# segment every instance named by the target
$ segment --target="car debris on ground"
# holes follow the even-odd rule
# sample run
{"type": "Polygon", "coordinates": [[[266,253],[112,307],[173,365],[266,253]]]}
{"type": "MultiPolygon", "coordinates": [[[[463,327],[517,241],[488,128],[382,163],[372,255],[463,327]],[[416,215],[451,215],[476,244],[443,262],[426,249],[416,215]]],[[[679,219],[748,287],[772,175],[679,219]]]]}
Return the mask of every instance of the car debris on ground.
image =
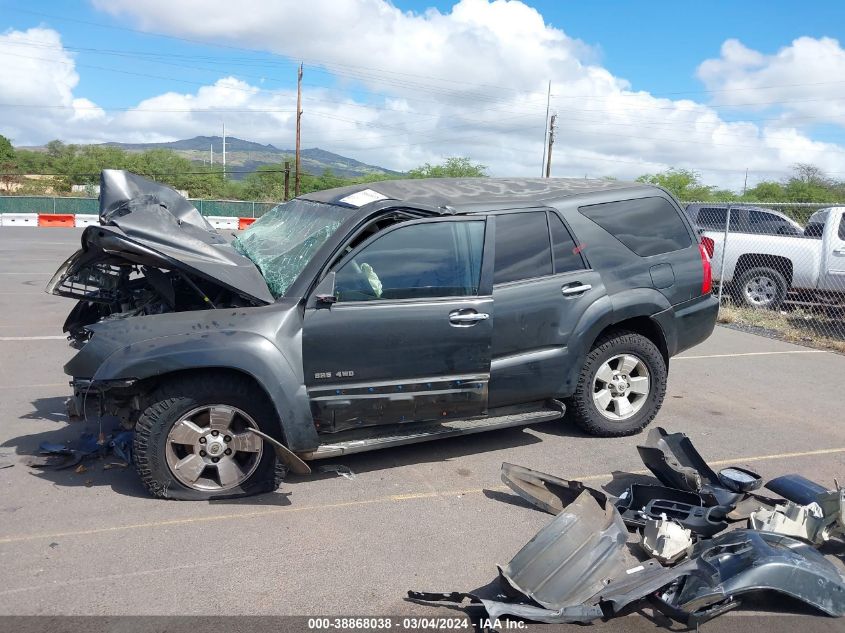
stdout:
{"type": "Polygon", "coordinates": [[[82,461],[98,458],[114,457],[121,461],[108,463],[103,469],[110,469],[118,466],[125,467],[132,463],[132,445],[134,432],[130,431],[118,430],[109,434],[101,433],[96,435],[89,432],[83,432],[75,442],[66,444],[50,442],[42,442],[39,446],[39,453],[30,457],[27,461],[28,466],[45,470],[61,470],[74,467],[77,474],[84,473],[87,469],[82,461]]]}
{"type": "Polygon", "coordinates": [[[439,593],[408,591],[408,599],[421,602],[465,602],[483,607],[491,621],[509,617],[545,623],[586,623],[623,616],[648,606],[681,625],[695,626],[738,607],[746,595],[768,591],[789,596],[828,616],[845,617],[845,575],[817,548],[833,538],[845,539],[845,489],[835,484],[833,491],[800,475],[787,475],[771,480],[765,487],[782,498],[761,495],[762,477],[737,466],[714,472],[683,433],[668,433],[659,426],[650,432],[644,445],[636,447],[644,463],[662,485],[631,484],[618,498],[576,482],[508,463],[502,465],[502,481],[531,505],[555,516],[503,567],[498,567],[501,592],[493,598],[466,592],[439,593]],[[630,530],[640,532],[642,555],[634,557],[627,547],[630,530]]]}

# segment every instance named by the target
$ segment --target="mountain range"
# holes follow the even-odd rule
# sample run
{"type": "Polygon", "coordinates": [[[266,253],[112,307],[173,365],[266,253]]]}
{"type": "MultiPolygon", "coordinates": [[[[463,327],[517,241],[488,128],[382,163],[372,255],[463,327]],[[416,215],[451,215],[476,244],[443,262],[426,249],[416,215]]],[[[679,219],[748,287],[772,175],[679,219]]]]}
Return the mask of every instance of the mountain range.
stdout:
{"type": "MultiPolygon", "coordinates": [[[[274,146],[226,136],[226,154],[227,170],[234,172],[250,172],[264,165],[277,164],[289,159],[293,163],[295,151],[291,149],[282,149],[274,146]]],[[[400,173],[383,167],[372,165],[318,148],[301,149],[302,172],[318,175],[328,168],[335,175],[345,177],[354,177],[376,174],[396,175],[400,173]]],[[[198,136],[193,138],[159,143],[131,143],[109,142],[102,145],[117,147],[130,152],[139,152],[154,149],[168,149],[194,162],[207,163],[210,158],[210,147],[214,148],[214,164],[222,164],[222,138],[218,136],[198,136]]],[[[232,173],[233,179],[239,179],[246,174],[232,173]]]]}

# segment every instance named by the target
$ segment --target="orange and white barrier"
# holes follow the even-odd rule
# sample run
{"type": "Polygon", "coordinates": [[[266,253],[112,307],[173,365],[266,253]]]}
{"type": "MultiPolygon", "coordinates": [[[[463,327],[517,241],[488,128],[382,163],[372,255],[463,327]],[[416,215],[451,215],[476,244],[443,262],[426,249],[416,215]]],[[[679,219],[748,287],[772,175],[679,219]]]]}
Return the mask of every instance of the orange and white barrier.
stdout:
{"type": "Polygon", "coordinates": [[[239,226],[239,217],[221,216],[207,216],[206,219],[215,229],[222,230],[238,230],[239,226]]]}
{"type": "Polygon", "coordinates": [[[95,225],[99,225],[99,216],[95,214],[76,214],[74,217],[74,227],[85,227],[95,225]]]}
{"type": "Polygon", "coordinates": [[[74,214],[38,214],[38,227],[75,227],[75,218],[74,214]]]}
{"type": "MultiPolygon", "coordinates": [[[[99,216],[95,214],[50,214],[28,213],[0,213],[0,227],[85,227],[99,224],[99,216]]],[[[209,216],[206,218],[216,230],[244,230],[257,219],[248,217],[209,216]]]]}
{"type": "Polygon", "coordinates": [[[34,213],[4,213],[0,215],[0,226],[5,227],[11,227],[38,226],[38,214],[34,213]]]}

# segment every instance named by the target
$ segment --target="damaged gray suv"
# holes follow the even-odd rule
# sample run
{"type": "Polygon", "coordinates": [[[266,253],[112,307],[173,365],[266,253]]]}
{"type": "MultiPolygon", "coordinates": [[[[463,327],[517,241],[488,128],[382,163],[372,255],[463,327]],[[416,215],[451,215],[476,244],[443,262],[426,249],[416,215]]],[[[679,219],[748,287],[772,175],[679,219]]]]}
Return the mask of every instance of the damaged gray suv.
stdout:
{"type": "Polygon", "coordinates": [[[102,172],[100,225],[84,229],[81,249],[65,262],[48,285],[48,292],[78,300],[63,328],[79,351],[66,365],[79,413],[92,403],[134,431],[134,461],[145,486],[154,496],[183,499],[232,497],[275,489],[286,472],[309,472],[307,461],[427,440],[559,419],[569,407],[570,417],[590,434],[614,437],[638,432],[656,416],[664,397],[669,358],[707,338],[715,325],[717,303],[710,293],[710,262],[677,202],[659,187],[619,181],[482,179],[396,180],[312,193],[277,206],[236,237],[220,235],[188,201],[169,188],[121,170],[102,172]]]}

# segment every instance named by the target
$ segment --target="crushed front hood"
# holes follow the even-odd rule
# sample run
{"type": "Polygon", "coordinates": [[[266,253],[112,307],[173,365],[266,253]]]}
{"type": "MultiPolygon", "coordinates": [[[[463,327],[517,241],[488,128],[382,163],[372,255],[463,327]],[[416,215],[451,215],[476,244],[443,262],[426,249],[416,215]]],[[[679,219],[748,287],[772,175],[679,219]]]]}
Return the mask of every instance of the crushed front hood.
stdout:
{"type": "Polygon", "coordinates": [[[54,294],[79,297],[70,290],[75,285],[98,284],[98,280],[84,278],[84,269],[91,260],[104,255],[115,260],[123,260],[142,265],[182,271],[204,278],[254,302],[268,304],[274,301],[263,277],[253,262],[236,251],[228,241],[218,234],[193,205],[173,189],[123,170],[104,170],[101,175],[100,226],[90,226],[82,234],[82,248],[63,264],[47,286],[47,291],[54,294]]]}

